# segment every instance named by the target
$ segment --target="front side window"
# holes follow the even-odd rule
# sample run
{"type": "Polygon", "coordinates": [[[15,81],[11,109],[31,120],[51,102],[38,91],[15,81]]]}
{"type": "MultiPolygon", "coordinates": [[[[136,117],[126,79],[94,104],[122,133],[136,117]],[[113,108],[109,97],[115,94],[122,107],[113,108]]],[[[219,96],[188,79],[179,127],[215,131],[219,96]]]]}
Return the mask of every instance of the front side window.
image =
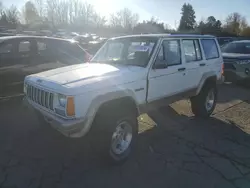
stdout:
{"type": "Polygon", "coordinates": [[[157,42],[158,38],[154,37],[125,37],[127,38],[122,38],[112,39],[106,42],[92,59],[91,62],[108,63],[113,63],[118,64],[139,66],[146,67],[151,56],[157,42]]]}
{"type": "Polygon", "coordinates": [[[13,45],[11,43],[7,43],[0,46],[0,54],[6,54],[11,53],[13,45]]]}
{"type": "Polygon", "coordinates": [[[219,53],[217,45],[214,39],[201,39],[201,43],[205,54],[206,59],[212,59],[219,58],[219,53]]]}
{"type": "Polygon", "coordinates": [[[157,56],[157,59],[156,64],[165,64],[166,66],[170,66],[177,65],[181,64],[181,56],[180,45],[180,41],[178,40],[166,40],[164,41],[163,42],[161,48],[157,56]]]}
{"type": "Polygon", "coordinates": [[[189,62],[198,61],[202,59],[201,56],[201,52],[199,42],[198,40],[193,40],[187,39],[189,40],[184,40],[182,41],[183,45],[183,48],[185,56],[186,62],[189,62]]]}

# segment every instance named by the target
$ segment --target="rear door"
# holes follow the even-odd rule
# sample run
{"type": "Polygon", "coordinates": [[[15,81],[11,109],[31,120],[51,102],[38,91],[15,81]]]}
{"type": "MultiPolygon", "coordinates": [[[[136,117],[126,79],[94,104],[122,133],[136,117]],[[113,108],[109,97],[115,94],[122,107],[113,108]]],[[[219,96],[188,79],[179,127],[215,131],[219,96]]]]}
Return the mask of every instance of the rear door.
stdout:
{"type": "Polygon", "coordinates": [[[199,39],[183,39],[182,41],[183,57],[186,69],[186,78],[185,82],[184,89],[187,90],[193,89],[197,87],[201,79],[202,75],[204,71],[204,67],[206,66],[206,60],[202,58],[202,54],[201,50],[200,43],[199,39]]]}
{"type": "Polygon", "coordinates": [[[37,57],[35,61],[33,62],[34,66],[34,73],[37,73],[42,72],[48,70],[54,69],[60,67],[65,66],[65,65],[60,63],[57,59],[57,55],[56,51],[55,46],[52,46],[52,44],[54,40],[39,38],[37,40],[36,38],[37,53],[37,57]]]}

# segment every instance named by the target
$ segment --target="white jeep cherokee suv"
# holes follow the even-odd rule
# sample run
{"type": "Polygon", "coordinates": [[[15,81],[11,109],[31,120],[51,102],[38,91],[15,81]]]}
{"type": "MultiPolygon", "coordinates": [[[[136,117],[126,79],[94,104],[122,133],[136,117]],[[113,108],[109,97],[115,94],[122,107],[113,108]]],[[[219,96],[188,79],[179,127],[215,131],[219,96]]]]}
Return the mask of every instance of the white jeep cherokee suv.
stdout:
{"type": "Polygon", "coordinates": [[[115,162],[120,162],[127,158],[131,152],[136,140],[138,133],[138,125],[137,118],[139,114],[153,108],[163,105],[167,105],[175,101],[185,98],[190,98],[193,113],[197,116],[206,117],[210,116],[215,107],[217,98],[217,84],[223,77],[223,61],[219,45],[215,37],[211,36],[201,35],[159,34],[141,35],[126,36],[109,39],[96,54],[89,63],[73,65],[27,76],[24,83],[25,102],[37,112],[38,116],[42,123],[41,126],[49,124],[64,135],[68,137],[82,137],[87,134],[97,143],[96,147],[101,148],[108,158],[115,162]]]}

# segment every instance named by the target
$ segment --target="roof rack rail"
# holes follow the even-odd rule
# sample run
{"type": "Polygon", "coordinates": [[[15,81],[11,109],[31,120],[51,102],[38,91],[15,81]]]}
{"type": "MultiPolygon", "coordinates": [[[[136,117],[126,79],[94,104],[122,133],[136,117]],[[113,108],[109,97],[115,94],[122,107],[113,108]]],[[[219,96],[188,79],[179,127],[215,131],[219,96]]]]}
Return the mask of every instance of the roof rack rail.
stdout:
{"type": "Polygon", "coordinates": [[[180,32],[181,33],[177,32],[179,33],[170,33],[168,34],[175,35],[203,35],[205,34],[197,33],[191,33],[185,32],[187,33],[183,32],[184,33],[180,32]]]}
{"type": "Polygon", "coordinates": [[[186,33],[182,32],[184,33],[168,33],[171,35],[185,35],[196,36],[194,35],[198,36],[196,35],[209,36],[214,36],[209,34],[195,33],[186,33]]]}

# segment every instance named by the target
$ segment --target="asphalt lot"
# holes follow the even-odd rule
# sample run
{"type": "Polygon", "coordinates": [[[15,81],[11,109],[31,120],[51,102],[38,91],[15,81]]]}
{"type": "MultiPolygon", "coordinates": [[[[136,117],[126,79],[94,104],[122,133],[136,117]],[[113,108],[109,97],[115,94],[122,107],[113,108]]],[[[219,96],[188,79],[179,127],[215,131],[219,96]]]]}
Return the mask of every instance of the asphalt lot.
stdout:
{"type": "Polygon", "coordinates": [[[9,188],[67,188],[104,187],[135,188],[146,187],[165,188],[234,188],[250,188],[250,182],[250,96],[250,89],[242,88],[230,85],[221,85],[218,105],[213,116],[208,120],[194,118],[190,110],[188,101],[184,100],[167,107],[139,117],[140,125],[139,141],[136,153],[124,164],[120,166],[110,166],[106,164],[93,154],[88,144],[77,140],[69,140],[54,131],[42,131],[32,113],[15,102],[0,102],[0,187],[9,188]]]}

